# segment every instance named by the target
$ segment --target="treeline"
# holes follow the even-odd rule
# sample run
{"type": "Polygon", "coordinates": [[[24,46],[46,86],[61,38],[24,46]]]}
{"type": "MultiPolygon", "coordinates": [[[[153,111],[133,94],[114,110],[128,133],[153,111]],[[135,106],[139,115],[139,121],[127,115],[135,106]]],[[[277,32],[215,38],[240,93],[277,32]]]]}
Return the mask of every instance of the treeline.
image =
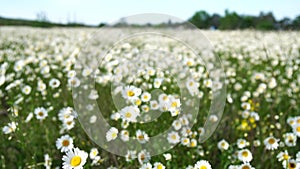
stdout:
{"type": "MultiPolygon", "coordinates": [[[[0,17],[0,26],[22,26],[39,27],[45,28],[58,27],[98,27],[96,26],[91,25],[87,25],[80,23],[66,23],[68,24],[55,23],[44,20],[35,20],[17,19],[13,19],[0,17]]],[[[99,24],[99,28],[100,27],[105,25],[99,24]]]]}
{"type": "Polygon", "coordinates": [[[213,14],[211,15],[205,11],[202,10],[195,13],[188,21],[195,25],[197,27],[201,29],[219,29],[224,30],[243,29],[247,29],[270,30],[300,30],[300,15],[295,18],[291,19],[286,17],[280,20],[276,20],[272,12],[266,13],[262,12],[258,15],[260,16],[240,15],[235,12],[231,12],[226,9],[224,17],[218,14],[213,14]]]}

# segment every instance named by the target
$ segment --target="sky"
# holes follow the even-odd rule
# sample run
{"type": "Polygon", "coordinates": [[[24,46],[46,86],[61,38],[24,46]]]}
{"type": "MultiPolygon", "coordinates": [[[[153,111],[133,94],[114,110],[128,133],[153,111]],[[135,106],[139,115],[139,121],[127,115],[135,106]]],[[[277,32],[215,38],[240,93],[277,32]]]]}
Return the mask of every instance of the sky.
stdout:
{"type": "MultiPolygon", "coordinates": [[[[211,14],[216,13],[223,15],[225,10],[234,11],[240,14],[258,15],[260,11],[267,12],[272,11],[277,20],[286,17],[294,18],[300,14],[300,0],[150,0],[87,0],[1,0],[0,5],[0,16],[4,17],[30,19],[37,19],[37,14],[42,12],[46,14],[48,19],[53,22],[65,23],[70,22],[78,22],[87,24],[96,25],[102,22],[107,23],[112,23],[118,21],[120,18],[145,13],[158,13],[170,15],[181,19],[182,20],[186,20],[192,16],[197,11],[204,10],[211,14]]],[[[165,21],[167,18],[157,18],[165,21]]]]}

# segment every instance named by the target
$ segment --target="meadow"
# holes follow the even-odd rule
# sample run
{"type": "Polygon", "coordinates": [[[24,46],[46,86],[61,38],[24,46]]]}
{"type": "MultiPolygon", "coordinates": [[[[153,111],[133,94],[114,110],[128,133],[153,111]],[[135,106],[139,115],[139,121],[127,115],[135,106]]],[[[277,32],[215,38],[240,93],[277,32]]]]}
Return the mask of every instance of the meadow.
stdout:
{"type": "MultiPolygon", "coordinates": [[[[226,77],[219,77],[210,70],[211,65],[204,62],[208,56],[203,53],[198,55],[183,45],[171,39],[152,36],[137,37],[117,44],[111,49],[112,39],[132,30],[123,28],[104,28],[112,34],[102,37],[93,37],[96,28],[53,28],[47,29],[23,27],[0,27],[0,126],[2,130],[0,138],[0,168],[101,168],[182,169],[271,169],[300,169],[300,109],[299,103],[300,95],[300,31],[261,31],[249,30],[221,31],[203,30],[202,33],[210,40],[213,55],[220,59],[226,77]],[[223,114],[210,115],[209,111],[214,95],[221,88],[227,90],[219,106],[225,105],[223,114]],[[218,126],[205,141],[201,141],[209,131],[205,126],[207,120],[218,126]],[[147,150],[163,130],[167,132],[158,139],[159,144],[154,146],[153,151],[147,150]],[[83,57],[92,54],[96,56],[106,54],[99,63],[93,59],[83,57]],[[91,90],[83,79],[92,78],[94,83],[91,90]],[[83,58],[91,65],[85,67],[76,63],[83,58]],[[85,95],[86,99],[76,100],[77,95],[85,95]],[[93,44],[86,44],[91,38],[97,39],[93,44]],[[102,135],[92,139],[89,135],[102,135]],[[101,121],[99,117],[103,117],[108,123],[101,121]],[[119,147],[113,147],[114,143],[118,143],[119,147]],[[101,116],[94,112],[102,112],[101,116]]],[[[196,30],[172,30],[166,29],[165,32],[174,31],[187,37],[193,37],[196,30]]]]}

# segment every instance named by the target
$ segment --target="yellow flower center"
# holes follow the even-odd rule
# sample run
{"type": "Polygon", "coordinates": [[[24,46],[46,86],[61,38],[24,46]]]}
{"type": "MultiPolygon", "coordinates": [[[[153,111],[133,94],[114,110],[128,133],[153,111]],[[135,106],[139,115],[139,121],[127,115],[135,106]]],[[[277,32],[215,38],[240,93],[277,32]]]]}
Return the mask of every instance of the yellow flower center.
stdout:
{"type": "Polygon", "coordinates": [[[127,93],[127,94],[129,97],[133,97],[135,93],[133,91],[129,90],[127,93]]]}
{"type": "Polygon", "coordinates": [[[243,166],[242,169],[250,169],[250,167],[248,166],[243,166]]]}
{"type": "Polygon", "coordinates": [[[69,146],[70,142],[67,140],[63,140],[62,145],[65,147],[69,146]]]}
{"type": "Polygon", "coordinates": [[[139,99],[135,101],[136,106],[137,105],[141,105],[141,99],[140,101],[139,99]]]}
{"type": "Polygon", "coordinates": [[[173,107],[177,107],[177,102],[172,102],[171,106],[173,107]]]}
{"type": "Polygon", "coordinates": [[[248,157],[248,152],[247,151],[243,151],[242,154],[243,157],[248,157]]]}
{"type": "Polygon", "coordinates": [[[283,158],[284,160],[288,160],[289,159],[289,155],[285,154],[284,153],[283,158]]]}
{"type": "Polygon", "coordinates": [[[117,133],[112,133],[112,138],[113,138],[117,137],[117,133]]]}
{"type": "Polygon", "coordinates": [[[132,114],[130,112],[126,112],[125,115],[126,118],[131,118],[132,114]]]}
{"type": "Polygon", "coordinates": [[[273,138],[270,138],[268,141],[269,144],[273,144],[277,141],[273,138]]]}
{"type": "Polygon", "coordinates": [[[297,132],[300,132],[300,127],[299,125],[296,129],[297,132]]]}
{"type": "Polygon", "coordinates": [[[199,169],[207,169],[207,167],[205,166],[200,166],[199,169]]]}
{"type": "Polygon", "coordinates": [[[171,138],[174,140],[177,138],[176,135],[172,135],[171,138]]]}
{"type": "Polygon", "coordinates": [[[294,163],[289,163],[288,168],[291,169],[295,169],[296,168],[296,164],[294,163]]]}
{"type": "Polygon", "coordinates": [[[138,138],[139,140],[143,140],[144,138],[144,136],[143,135],[139,135],[138,138]]]}
{"type": "Polygon", "coordinates": [[[70,162],[72,167],[76,167],[80,165],[81,161],[81,157],[79,156],[76,156],[72,157],[72,158],[70,162]]]}
{"type": "Polygon", "coordinates": [[[163,169],[163,167],[160,163],[157,167],[157,169],[163,169]]]}
{"type": "Polygon", "coordinates": [[[300,124],[300,119],[299,120],[298,118],[297,123],[300,124]]]}
{"type": "Polygon", "coordinates": [[[38,114],[39,116],[43,116],[45,114],[43,112],[39,112],[38,114]]]}

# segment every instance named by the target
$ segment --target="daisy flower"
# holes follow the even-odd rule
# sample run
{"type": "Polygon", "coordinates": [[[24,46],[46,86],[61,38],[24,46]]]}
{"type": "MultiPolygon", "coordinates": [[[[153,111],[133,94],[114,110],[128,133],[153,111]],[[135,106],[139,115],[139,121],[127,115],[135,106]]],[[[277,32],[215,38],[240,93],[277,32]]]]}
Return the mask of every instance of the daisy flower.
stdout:
{"type": "Polygon", "coordinates": [[[95,159],[95,158],[99,153],[98,149],[96,148],[92,148],[90,151],[89,156],[91,159],[95,159]]]}
{"type": "Polygon", "coordinates": [[[212,168],[208,161],[204,160],[201,160],[197,162],[194,166],[194,168],[199,169],[212,169],[212,168]]]}
{"type": "Polygon", "coordinates": [[[37,119],[41,121],[45,119],[48,115],[48,114],[47,110],[43,107],[39,107],[34,110],[34,114],[35,114],[37,119]]]}
{"type": "Polygon", "coordinates": [[[2,129],[3,133],[5,134],[9,134],[13,132],[15,132],[16,128],[17,130],[17,125],[19,125],[15,122],[11,122],[6,125],[8,126],[4,126],[2,129]]]}
{"type": "Polygon", "coordinates": [[[267,150],[272,150],[277,149],[279,145],[278,142],[279,140],[275,138],[272,136],[269,137],[264,140],[264,144],[265,144],[267,150]]]}
{"type": "Polygon", "coordinates": [[[118,129],[114,127],[112,127],[107,131],[106,135],[106,139],[108,142],[116,139],[118,135],[118,129]]]}
{"type": "Polygon", "coordinates": [[[73,143],[73,139],[68,135],[63,135],[65,136],[62,136],[56,140],[56,145],[57,149],[60,149],[62,153],[63,152],[66,152],[70,150],[74,147],[73,143]]]}
{"type": "Polygon", "coordinates": [[[152,100],[151,102],[150,100],[150,108],[151,110],[155,110],[159,109],[159,105],[157,101],[156,100],[152,100]]]}
{"type": "Polygon", "coordinates": [[[148,135],[145,131],[137,130],[136,133],[136,137],[139,143],[143,144],[149,141],[149,136],[148,135]]]}
{"type": "Polygon", "coordinates": [[[285,133],[283,136],[285,144],[287,145],[285,146],[292,147],[296,146],[297,138],[297,136],[293,133],[285,133]]]}
{"type": "Polygon", "coordinates": [[[151,94],[147,92],[144,92],[141,96],[141,100],[144,102],[148,102],[151,98],[151,94]]]}
{"type": "Polygon", "coordinates": [[[22,88],[22,93],[26,94],[24,95],[29,95],[31,91],[31,87],[27,85],[22,88]]]}
{"type": "Polygon", "coordinates": [[[241,149],[246,147],[247,145],[247,141],[244,139],[238,139],[237,142],[238,149],[239,147],[241,149]]]}
{"type": "Polygon", "coordinates": [[[140,164],[146,163],[149,162],[150,158],[151,159],[150,153],[145,150],[143,150],[139,152],[138,155],[138,160],[140,164]]]}
{"type": "Polygon", "coordinates": [[[290,159],[290,157],[287,151],[287,150],[280,152],[277,156],[278,161],[285,161],[290,159]]]}
{"type": "Polygon", "coordinates": [[[122,96],[126,99],[131,101],[136,99],[141,93],[141,89],[137,88],[133,86],[126,86],[124,90],[122,92],[122,96]]]}
{"type": "Polygon", "coordinates": [[[165,167],[162,163],[158,162],[157,162],[153,164],[155,165],[154,166],[153,169],[165,169],[165,167]]]}
{"type": "Polygon", "coordinates": [[[289,161],[288,159],[287,169],[299,169],[300,168],[300,164],[296,161],[294,159],[290,159],[289,161]]]}
{"type": "Polygon", "coordinates": [[[128,106],[126,107],[122,109],[121,108],[120,114],[123,120],[125,120],[129,122],[134,122],[138,121],[136,119],[139,115],[140,117],[140,112],[139,108],[138,108],[135,106],[128,106]]]}
{"type": "Polygon", "coordinates": [[[65,153],[67,154],[62,157],[63,163],[63,169],[83,169],[84,164],[86,163],[86,158],[87,160],[88,155],[87,153],[83,151],[78,148],[73,148],[73,149],[65,153]]]}
{"type": "Polygon", "coordinates": [[[120,136],[121,140],[126,141],[124,142],[129,141],[129,132],[126,130],[122,130],[120,134],[120,136]]]}
{"type": "Polygon", "coordinates": [[[137,158],[136,151],[132,151],[128,150],[126,155],[125,156],[127,162],[131,161],[137,158]]]}
{"type": "Polygon", "coordinates": [[[168,132],[168,136],[167,139],[170,144],[176,144],[180,142],[180,137],[178,133],[179,132],[175,132],[173,131],[169,133],[168,132]]]}
{"type": "Polygon", "coordinates": [[[293,133],[299,137],[300,137],[300,124],[297,123],[297,124],[293,126],[293,133]]]}
{"type": "Polygon", "coordinates": [[[241,165],[240,164],[239,169],[256,169],[253,167],[248,163],[245,163],[241,165]]]}
{"type": "Polygon", "coordinates": [[[253,158],[252,153],[247,149],[242,149],[244,150],[240,150],[238,153],[238,159],[243,162],[245,163],[246,161],[246,163],[251,161],[253,158]]]}
{"type": "Polygon", "coordinates": [[[49,86],[52,88],[58,88],[60,85],[60,81],[58,79],[52,78],[49,82],[49,86]]]}
{"type": "Polygon", "coordinates": [[[218,141],[218,147],[221,151],[226,150],[228,150],[229,146],[228,142],[227,141],[223,139],[223,141],[222,139],[219,143],[218,141]]]}
{"type": "Polygon", "coordinates": [[[152,169],[152,164],[150,163],[146,163],[144,164],[139,168],[142,169],[152,169]]]}

